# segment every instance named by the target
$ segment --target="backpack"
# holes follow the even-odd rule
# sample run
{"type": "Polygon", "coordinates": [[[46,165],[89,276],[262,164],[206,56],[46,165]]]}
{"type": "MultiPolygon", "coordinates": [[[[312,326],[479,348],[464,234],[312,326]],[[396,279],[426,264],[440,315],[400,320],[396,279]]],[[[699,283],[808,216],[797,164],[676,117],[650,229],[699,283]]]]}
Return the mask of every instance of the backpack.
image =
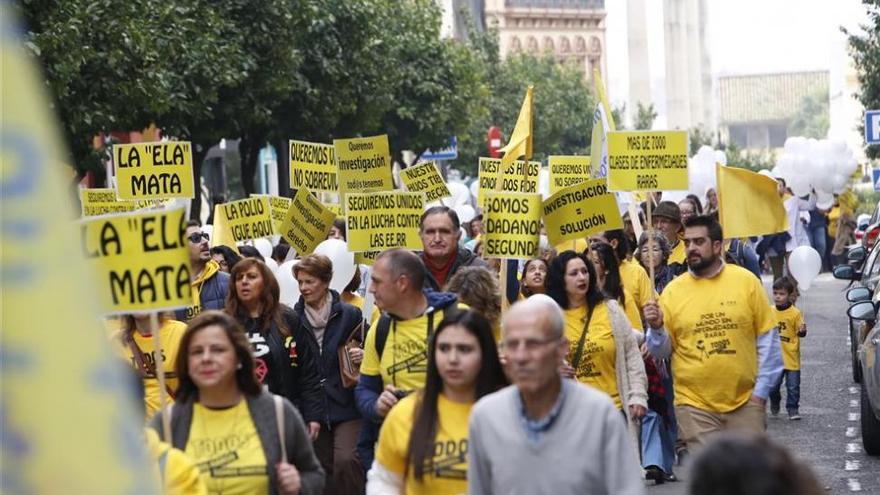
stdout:
{"type": "MultiPolygon", "coordinates": [[[[392,317],[386,313],[383,313],[378,320],[376,331],[377,332],[375,341],[378,358],[381,360],[387,339],[390,332],[392,321],[392,317]]],[[[434,310],[427,314],[428,319],[427,338],[430,338],[433,332],[434,322],[434,310]]]]}

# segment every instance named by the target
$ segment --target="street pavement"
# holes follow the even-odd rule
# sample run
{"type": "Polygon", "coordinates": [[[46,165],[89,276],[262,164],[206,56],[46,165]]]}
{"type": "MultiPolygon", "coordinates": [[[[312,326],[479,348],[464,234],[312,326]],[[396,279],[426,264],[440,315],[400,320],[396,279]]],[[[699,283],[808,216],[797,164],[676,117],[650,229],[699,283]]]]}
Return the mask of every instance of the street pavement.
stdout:
{"type": "MultiPolygon", "coordinates": [[[[827,493],[836,494],[858,493],[880,494],[880,457],[867,456],[862,449],[859,418],[859,388],[852,380],[846,316],[847,305],[843,293],[847,283],[833,279],[829,274],[821,274],[797,304],[805,314],[808,332],[801,345],[801,365],[802,374],[800,412],[803,417],[802,421],[789,421],[783,410],[780,419],[768,419],[768,432],[771,438],[789,449],[793,454],[811,467],[827,493]]],[[[676,471],[682,481],[647,487],[650,495],[673,494],[686,494],[688,473],[676,471]]],[[[769,278],[765,278],[765,287],[769,288],[769,278]]]]}

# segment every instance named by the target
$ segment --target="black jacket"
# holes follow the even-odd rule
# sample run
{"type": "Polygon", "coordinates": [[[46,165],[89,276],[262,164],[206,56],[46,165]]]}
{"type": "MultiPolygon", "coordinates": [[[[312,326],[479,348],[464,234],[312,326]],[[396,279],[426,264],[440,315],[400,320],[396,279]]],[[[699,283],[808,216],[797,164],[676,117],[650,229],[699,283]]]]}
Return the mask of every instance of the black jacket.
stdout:
{"type": "MultiPolygon", "coordinates": [[[[332,300],[330,314],[322,339],[322,350],[318,357],[318,369],[321,376],[324,391],[326,416],[324,422],[329,425],[360,418],[354,399],[354,388],[347,389],[343,387],[339,369],[338,350],[363,322],[361,310],[354,306],[343,302],[336,291],[331,290],[332,300]]],[[[305,314],[305,300],[301,297],[293,309],[301,325],[303,338],[309,338],[313,347],[318,350],[314,332],[305,314]]],[[[365,339],[366,327],[362,327],[362,331],[365,339]]]]}
{"type": "MultiPolygon", "coordinates": [[[[446,277],[446,284],[460,268],[468,266],[476,266],[488,268],[488,264],[482,259],[473,254],[470,250],[458,246],[455,259],[446,277]]],[[[430,289],[434,291],[443,291],[444,287],[440,287],[433,275],[427,267],[427,263],[425,259],[425,254],[421,253],[420,257],[426,266],[425,274],[426,276],[424,289],[430,289]]]]}
{"type": "Polygon", "coordinates": [[[262,320],[239,313],[236,318],[243,326],[250,340],[257,364],[257,374],[270,391],[287,398],[297,407],[306,422],[321,422],[326,415],[319,371],[319,357],[317,348],[300,327],[298,319],[294,311],[287,306],[281,304],[281,317],[292,337],[285,337],[274,321],[265,332],[261,332],[262,320]]]}

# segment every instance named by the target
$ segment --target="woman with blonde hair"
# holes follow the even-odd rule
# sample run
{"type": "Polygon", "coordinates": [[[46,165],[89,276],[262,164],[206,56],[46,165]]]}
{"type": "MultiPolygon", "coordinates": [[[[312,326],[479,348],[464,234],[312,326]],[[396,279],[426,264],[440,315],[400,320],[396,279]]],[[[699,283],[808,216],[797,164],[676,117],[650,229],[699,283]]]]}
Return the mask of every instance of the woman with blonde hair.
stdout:
{"type": "Polygon", "coordinates": [[[501,312],[500,291],[497,278],[490,270],[482,267],[463,267],[450,279],[445,290],[458,295],[460,301],[481,314],[488,321],[496,342],[500,341],[500,326],[501,312]]]}

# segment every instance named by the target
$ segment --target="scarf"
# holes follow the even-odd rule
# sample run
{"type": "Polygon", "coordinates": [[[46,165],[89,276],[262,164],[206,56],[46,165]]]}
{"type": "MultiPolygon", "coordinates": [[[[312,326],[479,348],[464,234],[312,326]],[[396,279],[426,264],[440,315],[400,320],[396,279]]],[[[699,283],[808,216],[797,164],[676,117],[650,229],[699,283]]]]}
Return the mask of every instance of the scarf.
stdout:
{"type": "Polygon", "coordinates": [[[316,309],[304,302],[304,311],[308,321],[313,330],[316,339],[319,347],[319,351],[322,351],[323,341],[323,337],[330,315],[332,304],[332,294],[328,291],[323,305],[320,309],[316,309]]]}
{"type": "Polygon", "coordinates": [[[456,248],[456,250],[445,264],[441,266],[436,265],[432,260],[423,254],[422,258],[425,265],[436,281],[439,288],[443,288],[445,285],[447,276],[450,271],[452,266],[456,259],[458,253],[456,248]]]}

